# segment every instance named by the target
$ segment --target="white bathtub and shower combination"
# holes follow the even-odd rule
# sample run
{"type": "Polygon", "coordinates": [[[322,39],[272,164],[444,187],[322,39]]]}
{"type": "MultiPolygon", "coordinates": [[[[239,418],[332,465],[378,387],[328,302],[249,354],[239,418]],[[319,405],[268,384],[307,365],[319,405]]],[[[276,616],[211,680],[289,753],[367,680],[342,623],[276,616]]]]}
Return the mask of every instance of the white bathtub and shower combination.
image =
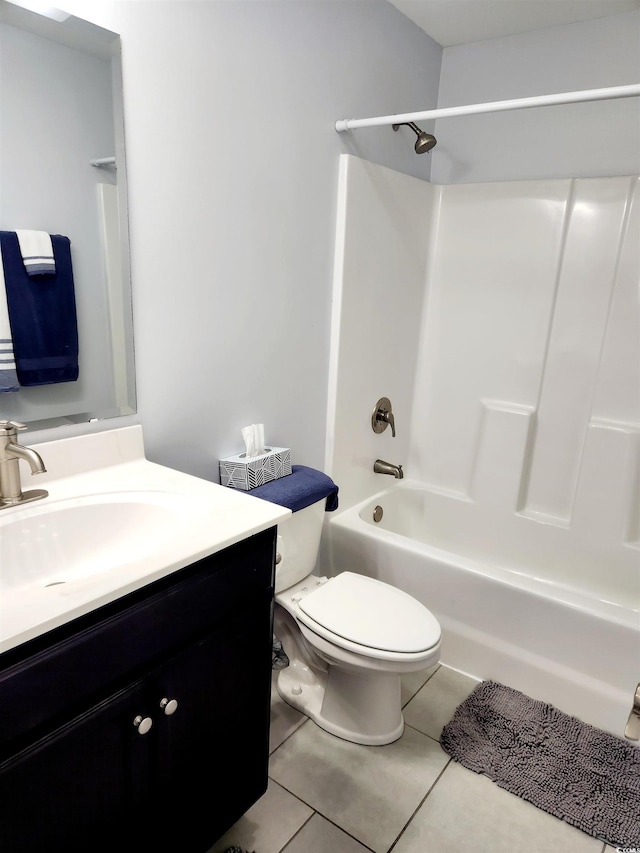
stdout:
{"type": "Polygon", "coordinates": [[[329,522],[332,559],[339,565],[399,587],[428,607],[442,625],[442,662],[478,678],[496,680],[555,705],[563,711],[622,736],[638,674],[640,639],[640,620],[636,609],[617,605],[536,576],[533,565],[529,571],[499,563],[495,555],[465,546],[466,554],[437,527],[431,493],[418,483],[404,481],[349,509],[329,522]],[[383,508],[380,522],[373,521],[376,507],[383,508]]]}
{"type": "Polygon", "coordinates": [[[497,680],[622,737],[640,677],[640,360],[640,255],[636,238],[640,224],[640,179],[633,176],[434,185],[343,154],[339,188],[326,469],[340,488],[340,509],[326,520],[323,548],[333,571],[351,570],[389,582],[415,597],[433,613],[443,628],[441,662],[478,678],[497,680]],[[384,395],[393,405],[396,435],[372,430],[372,407],[384,395]],[[403,466],[405,480],[373,472],[375,459],[403,466]],[[380,522],[372,518],[376,506],[383,508],[380,522]]]}

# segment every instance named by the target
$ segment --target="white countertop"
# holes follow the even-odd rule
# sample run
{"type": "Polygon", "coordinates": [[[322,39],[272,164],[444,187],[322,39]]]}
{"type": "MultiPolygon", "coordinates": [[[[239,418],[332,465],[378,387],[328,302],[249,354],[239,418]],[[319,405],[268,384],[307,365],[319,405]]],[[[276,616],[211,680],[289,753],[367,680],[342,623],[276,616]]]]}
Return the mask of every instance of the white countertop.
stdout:
{"type": "MultiPolygon", "coordinates": [[[[49,492],[48,498],[0,510],[0,652],[5,651],[274,525],[291,515],[289,510],[247,494],[149,462],[145,459],[141,426],[134,426],[32,446],[44,459],[48,473],[30,477],[28,465],[20,462],[23,491],[42,487],[49,492]],[[66,517],[66,523],[77,518],[81,529],[83,516],[75,511],[96,505],[108,515],[114,507],[118,521],[89,540],[82,529],[59,545],[58,538],[64,538],[50,519],[66,517]],[[21,556],[10,529],[16,530],[18,522],[27,539],[28,560],[21,556]],[[121,522],[130,507],[134,509],[141,500],[141,522],[132,517],[131,524],[121,522]],[[92,567],[85,575],[81,548],[89,549],[92,567]],[[145,513],[148,508],[150,521],[145,524],[145,513]],[[40,550],[34,547],[39,537],[40,550]]],[[[20,433],[20,443],[29,446],[27,433],[20,433]]]]}

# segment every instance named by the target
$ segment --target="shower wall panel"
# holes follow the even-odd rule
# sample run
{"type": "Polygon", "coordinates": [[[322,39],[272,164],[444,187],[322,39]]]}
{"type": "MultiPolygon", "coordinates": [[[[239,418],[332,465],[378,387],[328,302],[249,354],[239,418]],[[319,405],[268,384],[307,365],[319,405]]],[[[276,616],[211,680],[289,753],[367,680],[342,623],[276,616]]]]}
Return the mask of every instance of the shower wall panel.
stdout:
{"type": "Polygon", "coordinates": [[[411,473],[437,487],[468,498],[473,480],[480,487],[476,470],[479,435],[493,429],[493,412],[515,407],[531,413],[537,405],[549,323],[552,316],[570,183],[561,180],[533,183],[444,186],[433,265],[416,389],[415,446],[421,458],[412,460],[411,473]]]}
{"type": "Polygon", "coordinates": [[[617,271],[628,203],[629,181],[624,179],[576,181],[568,204],[563,250],[558,272],[553,315],[549,324],[547,349],[541,372],[541,387],[537,406],[535,440],[531,445],[531,465],[522,509],[526,514],[546,516],[555,523],[569,523],[571,519],[581,459],[591,412],[610,304],[617,280],[617,271]]]}
{"type": "Polygon", "coordinates": [[[592,594],[638,605],[640,594],[638,538],[638,444],[640,413],[638,178],[591,179],[443,186],[439,220],[417,368],[409,465],[410,474],[427,483],[464,523],[459,534],[469,549],[482,549],[490,540],[493,559],[561,585],[577,586],[592,594]]]}
{"type": "Polygon", "coordinates": [[[404,466],[405,478],[419,481],[431,491],[431,522],[438,525],[441,547],[544,580],[561,595],[563,587],[636,608],[640,603],[639,482],[640,386],[640,179],[626,177],[434,186],[344,154],[342,159],[336,260],[327,466],[341,487],[342,509],[389,486],[391,478],[371,472],[376,457],[404,466]],[[373,433],[370,420],[375,401],[384,394],[393,401],[398,436],[373,433]]]}
{"type": "Polygon", "coordinates": [[[409,452],[409,428],[429,242],[439,189],[428,183],[348,155],[341,155],[333,306],[327,448],[327,468],[339,483],[341,506],[349,506],[382,487],[389,478],[373,473],[373,462],[379,457],[396,464],[405,463],[409,452]],[[382,396],[390,397],[396,421],[397,437],[393,439],[390,428],[378,435],[372,431],[371,416],[376,403],[382,396]]]}

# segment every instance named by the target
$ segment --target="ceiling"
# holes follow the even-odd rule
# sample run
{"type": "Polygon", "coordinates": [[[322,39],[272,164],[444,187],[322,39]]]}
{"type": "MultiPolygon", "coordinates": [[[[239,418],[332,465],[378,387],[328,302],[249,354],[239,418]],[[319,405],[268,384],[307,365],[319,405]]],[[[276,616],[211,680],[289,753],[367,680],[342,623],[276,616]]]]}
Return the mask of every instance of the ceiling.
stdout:
{"type": "Polygon", "coordinates": [[[413,21],[441,46],[445,47],[540,29],[628,12],[640,8],[640,0],[389,0],[393,5],[413,21]]]}

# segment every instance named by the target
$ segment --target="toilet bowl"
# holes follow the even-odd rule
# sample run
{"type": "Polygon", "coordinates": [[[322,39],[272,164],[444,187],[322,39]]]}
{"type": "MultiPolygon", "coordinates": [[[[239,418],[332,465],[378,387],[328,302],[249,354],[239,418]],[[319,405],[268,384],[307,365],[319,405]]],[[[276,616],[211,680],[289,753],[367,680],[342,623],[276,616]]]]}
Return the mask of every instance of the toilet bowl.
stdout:
{"type": "Polygon", "coordinates": [[[401,708],[401,674],[427,669],[439,661],[441,630],[436,618],[417,600],[393,586],[346,570],[331,578],[317,576],[312,573],[317,557],[326,503],[323,499],[295,512],[279,525],[274,628],[291,663],[277,674],[277,691],[284,701],[310,718],[324,730],[354,743],[376,745],[391,743],[402,735],[404,725],[401,708]]]}

